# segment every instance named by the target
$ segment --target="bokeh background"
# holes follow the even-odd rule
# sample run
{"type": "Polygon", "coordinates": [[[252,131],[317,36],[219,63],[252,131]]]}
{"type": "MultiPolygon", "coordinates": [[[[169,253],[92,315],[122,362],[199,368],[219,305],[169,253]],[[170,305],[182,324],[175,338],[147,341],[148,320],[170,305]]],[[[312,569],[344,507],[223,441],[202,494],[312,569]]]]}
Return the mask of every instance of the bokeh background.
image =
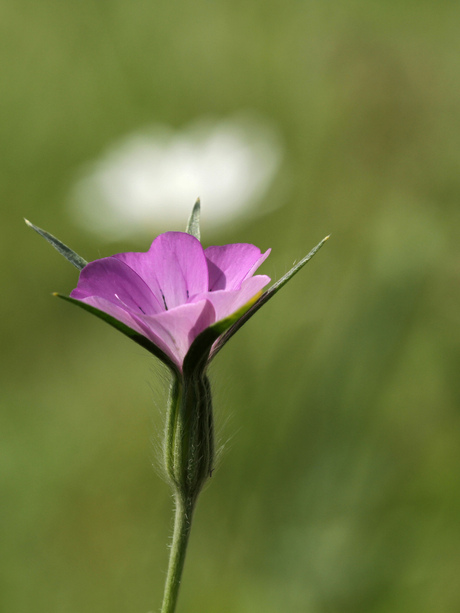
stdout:
{"type": "MultiPolygon", "coordinates": [[[[241,162],[233,179],[242,193],[226,192],[227,214],[213,220],[220,206],[220,153],[205,158],[218,163],[211,196],[185,189],[179,198],[188,212],[198,194],[203,198],[203,243],[248,242],[273,250],[262,271],[276,280],[327,233],[333,237],[308,266],[237,334],[214,363],[211,372],[221,444],[226,444],[219,467],[198,504],[178,610],[189,613],[453,613],[460,610],[460,508],[459,329],[460,69],[459,4],[448,0],[323,2],[236,0],[217,1],[82,0],[78,2],[3,0],[0,6],[0,106],[1,316],[0,609],[9,613],[135,613],[158,611],[161,601],[171,523],[171,498],[156,469],[156,446],[161,435],[168,375],[149,354],[91,316],[51,297],[51,291],[69,292],[76,285],[77,271],[23,224],[22,216],[53,233],[89,260],[124,250],[146,250],[156,233],[185,227],[186,212],[178,227],[177,197],[167,193],[161,215],[143,213],[124,235],[105,233],[84,216],[82,199],[111,225],[110,205],[77,186],[132,135],[159,128],[189,143],[189,170],[198,157],[190,126],[231,122],[242,114],[265,126],[261,132],[241,131],[234,149],[275,160],[257,191],[245,193],[241,162]]],[[[185,178],[172,159],[167,185],[183,189],[185,178]]],[[[129,220],[132,202],[125,202],[124,217],[129,220]]]]}

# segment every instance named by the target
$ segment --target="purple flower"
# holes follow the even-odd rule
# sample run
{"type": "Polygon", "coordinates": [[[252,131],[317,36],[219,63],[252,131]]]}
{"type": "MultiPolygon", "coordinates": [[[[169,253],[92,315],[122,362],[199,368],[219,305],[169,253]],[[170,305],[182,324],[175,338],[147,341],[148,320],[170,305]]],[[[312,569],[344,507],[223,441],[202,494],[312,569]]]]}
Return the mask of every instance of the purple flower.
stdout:
{"type": "Polygon", "coordinates": [[[242,243],[203,248],[200,242],[200,200],[195,203],[185,232],[167,232],[157,237],[147,252],[118,254],[89,263],[57,238],[26,220],[27,224],[50,243],[53,247],[80,271],[78,285],[69,296],[58,295],[101,318],[161,359],[172,371],[163,448],[165,472],[173,489],[176,505],[176,515],[169,567],[162,610],[174,611],[194,507],[201,488],[214,470],[214,434],[212,396],[206,370],[210,362],[227,341],[312,258],[328,238],[324,239],[267,290],[261,292],[270,280],[266,275],[253,275],[271,251],[262,252],[254,245],[242,243]]]}
{"type": "Polygon", "coordinates": [[[325,238],[271,287],[261,292],[270,280],[266,275],[253,275],[269,254],[269,249],[264,254],[254,245],[241,243],[203,248],[200,242],[200,202],[198,198],[194,206],[185,232],[168,232],[156,237],[148,252],[119,254],[89,263],[57,238],[26,220],[27,224],[48,242],[80,272],[78,285],[69,296],[54,294],[88,311],[111,325],[159,358],[181,379],[195,382],[204,377],[207,366],[229,339],[311,259],[329,237],[325,238]]]}
{"type": "Polygon", "coordinates": [[[253,304],[270,280],[266,275],[253,275],[269,254],[270,249],[263,254],[255,245],[243,243],[203,248],[199,240],[190,234],[179,232],[166,232],[155,239],[147,252],[122,253],[88,263],[81,271],[77,287],[71,292],[70,296],[107,314],[149,340],[181,371],[185,357],[196,337],[206,329],[238,312],[243,312],[253,304]]]}

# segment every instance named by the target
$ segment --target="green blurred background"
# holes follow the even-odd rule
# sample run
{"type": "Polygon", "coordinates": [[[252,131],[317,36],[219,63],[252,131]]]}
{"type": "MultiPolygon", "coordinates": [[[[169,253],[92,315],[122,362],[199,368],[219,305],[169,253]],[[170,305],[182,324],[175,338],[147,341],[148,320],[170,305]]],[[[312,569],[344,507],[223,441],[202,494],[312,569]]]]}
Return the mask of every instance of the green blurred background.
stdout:
{"type": "Polygon", "coordinates": [[[273,250],[262,271],[276,280],[328,232],[333,237],[309,265],[235,337],[216,360],[211,371],[221,443],[227,443],[219,466],[198,505],[178,610],[189,613],[453,613],[460,610],[460,512],[459,327],[460,69],[459,4],[451,1],[210,1],[84,0],[79,1],[11,0],[0,3],[0,96],[1,316],[0,609],[6,612],[117,613],[158,611],[161,601],[171,523],[171,495],[155,469],[168,376],[151,356],[93,317],[51,297],[51,291],[69,292],[76,284],[77,272],[24,225],[23,215],[62,239],[88,259],[147,247],[153,236],[109,242],[98,239],[74,223],[65,204],[78,169],[124,135],[154,121],[180,128],[201,116],[225,117],[249,109],[270,120],[284,138],[284,163],[257,217],[244,217],[204,235],[204,244],[247,241],[273,250]]]}

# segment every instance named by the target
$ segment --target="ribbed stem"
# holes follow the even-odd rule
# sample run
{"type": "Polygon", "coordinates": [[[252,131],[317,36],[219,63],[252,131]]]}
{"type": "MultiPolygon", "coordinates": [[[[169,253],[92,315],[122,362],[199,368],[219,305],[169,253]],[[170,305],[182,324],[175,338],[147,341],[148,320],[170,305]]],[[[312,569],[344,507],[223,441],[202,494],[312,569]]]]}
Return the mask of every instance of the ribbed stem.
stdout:
{"type": "Polygon", "coordinates": [[[193,500],[183,501],[180,495],[176,493],[175,498],[175,516],[173,536],[170,554],[168,570],[161,613],[174,613],[176,607],[182,573],[184,565],[188,541],[190,533],[194,504],[193,500]]]}

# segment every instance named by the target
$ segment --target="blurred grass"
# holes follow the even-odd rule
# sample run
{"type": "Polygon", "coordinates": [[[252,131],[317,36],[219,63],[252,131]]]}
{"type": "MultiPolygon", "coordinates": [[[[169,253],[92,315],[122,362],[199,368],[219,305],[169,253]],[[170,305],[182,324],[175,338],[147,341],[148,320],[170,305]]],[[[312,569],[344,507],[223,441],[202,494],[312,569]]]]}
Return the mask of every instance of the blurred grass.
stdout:
{"type": "MultiPolygon", "coordinates": [[[[168,488],[155,473],[152,440],[161,430],[165,375],[150,357],[108,328],[50,297],[51,291],[68,291],[76,284],[76,272],[23,225],[23,216],[54,233],[89,260],[124,249],[142,250],[146,243],[97,244],[72,224],[65,208],[66,196],[80,165],[100,154],[112,140],[155,120],[179,127],[204,114],[224,117],[241,109],[253,109],[275,122],[283,135],[288,156],[278,184],[290,186],[280,208],[255,220],[240,222],[203,238],[206,243],[246,241],[274,249],[263,270],[275,280],[327,233],[333,237],[312,263],[233,339],[212,368],[217,413],[227,450],[198,508],[181,595],[179,611],[237,613],[425,613],[454,613],[460,609],[459,445],[459,212],[459,5],[451,2],[210,2],[84,1],[77,3],[21,0],[0,3],[0,95],[1,275],[1,501],[0,609],[7,611],[116,612],[158,610],[167,560],[166,540],[171,526],[168,488]]],[[[267,206],[282,192],[275,186],[267,206]]]]}

